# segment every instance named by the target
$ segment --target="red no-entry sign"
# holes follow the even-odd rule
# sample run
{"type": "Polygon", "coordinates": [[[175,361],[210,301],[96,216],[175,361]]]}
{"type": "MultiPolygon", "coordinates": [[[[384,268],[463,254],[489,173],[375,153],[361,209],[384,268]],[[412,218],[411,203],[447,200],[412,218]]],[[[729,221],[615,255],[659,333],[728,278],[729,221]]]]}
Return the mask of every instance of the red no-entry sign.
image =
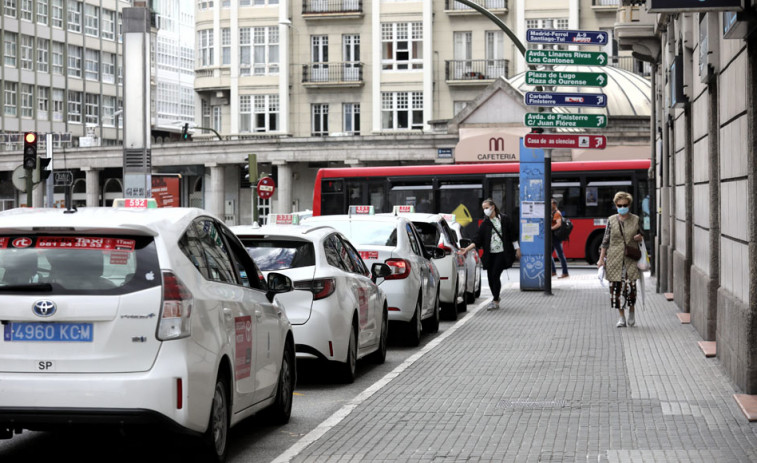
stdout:
{"type": "Polygon", "coordinates": [[[524,144],[528,148],[537,148],[556,149],[560,148],[575,149],[605,149],[607,143],[605,135],[587,135],[565,134],[525,134],[524,144]]]}
{"type": "Polygon", "coordinates": [[[257,193],[260,199],[268,199],[272,197],[274,193],[275,189],[275,184],[274,180],[270,177],[264,177],[260,179],[257,185],[257,193]]]}

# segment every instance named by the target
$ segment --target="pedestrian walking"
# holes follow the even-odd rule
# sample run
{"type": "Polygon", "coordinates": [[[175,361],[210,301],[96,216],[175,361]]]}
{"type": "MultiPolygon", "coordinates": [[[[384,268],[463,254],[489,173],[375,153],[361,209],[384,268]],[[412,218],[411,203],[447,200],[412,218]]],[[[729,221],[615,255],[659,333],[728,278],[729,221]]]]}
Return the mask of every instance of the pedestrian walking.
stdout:
{"type": "MultiPolygon", "coordinates": [[[[552,233],[552,248],[554,252],[556,252],[561,264],[562,275],[557,278],[565,278],[569,277],[567,262],[566,258],[565,258],[561,240],[557,237],[555,231],[561,227],[563,223],[563,218],[562,214],[559,210],[557,200],[553,198],[551,201],[552,219],[552,223],[551,227],[552,233]]],[[[553,259],[550,259],[552,270],[552,276],[557,276],[556,267],[553,259]]]]}
{"type": "Polygon", "coordinates": [[[501,213],[492,199],[486,199],[481,203],[485,217],[478,230],[472,243],[468,246],[458,251],[459,254],[464,256],[469,251],[475,248],[483,249],[482,263],[487,272],[489,284],[494,300],[488,305],[487,310],[494,310],[499,309],[501,286],[501,275],[503,271],[511,267],[515,259],[520,259],[520,250],[517,238],[518,234],[513,222],[507,214],[501,213]]]}
{"type": "Polygon", "coordinates": [[[619,310],[619,318],[616,327],[635,326],[636,280],[640,278],[640,271],[637,266],[638,257],[628,256],[626,252],[626,246],[638,248],[638,243],[644,239],[640,226],[640,220],[637,215],[630,213],[630,206],[632,202],[632,197],[629,193],[620,191],[614,197],[614,203],[617,209],[617,214],[609,216],[601,246],[598,267],[605,266],[605,278],[609,281],[610,290],[611,308],[619,310]],[[625,316],[625,310],[627,306],[629,311],[627,322],[625,316]],[[620,304],[621,293],[624,300],[623,305],[620,304]]]}

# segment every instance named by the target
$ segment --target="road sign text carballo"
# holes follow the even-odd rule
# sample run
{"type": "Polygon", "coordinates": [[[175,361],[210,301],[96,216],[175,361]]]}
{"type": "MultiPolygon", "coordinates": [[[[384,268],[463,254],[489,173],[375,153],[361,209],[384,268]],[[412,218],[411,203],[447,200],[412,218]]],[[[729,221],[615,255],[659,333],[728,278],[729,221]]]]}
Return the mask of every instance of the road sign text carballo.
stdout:
{"type": "Polygon", "coordinates": [[[531,106],[543,106],[547,107],[564,106],[601,107],[607,107],[607,96],[602,93],[565,93],[543,92],[527,92],[524,99],[525,104],[531,106]]]}

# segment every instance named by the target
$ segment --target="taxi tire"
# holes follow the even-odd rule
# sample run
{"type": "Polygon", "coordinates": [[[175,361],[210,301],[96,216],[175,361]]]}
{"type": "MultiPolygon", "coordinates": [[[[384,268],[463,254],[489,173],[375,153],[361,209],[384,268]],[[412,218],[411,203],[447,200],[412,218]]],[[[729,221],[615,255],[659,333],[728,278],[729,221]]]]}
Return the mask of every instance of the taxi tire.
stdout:
{"type": "Polygon", "coordinates": [[[458,287],[457,284],[454,293],[453,302],[445,304],[445,319],[452,321],[458,321],[458,314],[459,310],[458,303],[458,287]]]}
{"type": "MultiPolygon", "coordinates": [[[[461,312],[467,312],[467,300],[465,290],[465,284],[462,289],[462,293],[458,293],[458,297],[461,301],[458,305],[458,311],[461,312]]],[[[459,280],[457,286],[459,287],[459,280]]]]}
{"type": "Polygon", "coordinates": [[[419,345],[420,343],[422,328],[421,316],[422,304],[420,296],[416,302],[415,311],[413,317],[407,325],[406,328],[406,334],[405,338],[408,345],[414,347],[419,345]]]}
{"type": "Polygon", "coordinates": [[[479,298],[481,295],[481,271],[477,269],[477,276],[478,286],[475,290],[474,294],[475,298],[479,298]]]}
{"type": "Polygon", "coordinates": [[[354,383],[356,375],[357,353],[357,342],[356,327],[354,323],[352,323],[350,331],[350,337],[348,343],[347,357],[345,363],[337,363],[338,376],[342,383],[349,384],[354,383]]]}
{"type": "Polygon", "coordinates": [[[471,304],[475,302],[476,297],[474,292],[465,292],[465,301],[467,304],[471,304]]]}
{"type": "Polygon", "coordinates": [[[273,424],[285,424],[289,422],[291,414],[296,378],[295,368],[295,356],[292,341],[288,338],[283,355],[276,393],[276,397],[273,403],[268,410],[268,416],[273,424]]]}
{"type": "Polygon", "coordinates": [[[228,380],[220,374],[216,380],[211,407],[209,420],[207,429],[203,436],[203,440],[211,460],[220,463],[226,461],[228,450],[228,441],[230,426],[230,408],[228,398],[228,380]]]}
{"type": "Polygon", "coordinates": [[[423,321],[423,331],[427,333],[437,333],[439,329],[440,321],[440,309],[439,292],[437,292],[432,316],[423,321]]]}
{"type": "Polygon", "coordinates": [[[377,364],[381,364],[385,363],[387,351],[388,339],[389,331],[388,326],[389,328],[388,314],[385,306],[383,310],[382,322],[382,326],[378,350],[371,354],[370,359],[373,363],[377,364]]]}

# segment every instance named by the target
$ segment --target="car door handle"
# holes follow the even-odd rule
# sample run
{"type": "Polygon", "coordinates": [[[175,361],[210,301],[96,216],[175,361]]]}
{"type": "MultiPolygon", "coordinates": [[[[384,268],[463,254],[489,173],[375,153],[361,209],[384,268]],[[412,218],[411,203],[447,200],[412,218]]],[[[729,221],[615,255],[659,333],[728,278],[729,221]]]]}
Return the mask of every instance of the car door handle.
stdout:
{"type": "Polygon", "coordinates": [[[257,319],[261,319],[263,315],[261,310],[255,310],[255,315],[257,319]]]}
{"type": "Polygon", "coordinates": [[[232,313],[232,309],[224,307],[223,310],[224,318],[228,321],[230,321],[232,318],[233,314],[232,313]]]}

